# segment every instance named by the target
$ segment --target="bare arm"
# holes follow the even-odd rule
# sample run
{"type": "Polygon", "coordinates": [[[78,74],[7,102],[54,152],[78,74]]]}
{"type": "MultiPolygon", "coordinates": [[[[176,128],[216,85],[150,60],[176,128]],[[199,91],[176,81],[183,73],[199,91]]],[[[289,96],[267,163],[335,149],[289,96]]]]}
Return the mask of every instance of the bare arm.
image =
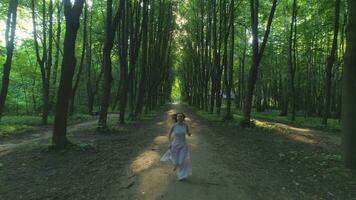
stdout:
{"type": "Polygon", "coordinates": [[[173,131],[173,126],[172,126],[168,135],[168,137],[169,145],[171,142],[171,138],[173,131]]]}
{"type": "Polygon", "coordinates": [[[186,128],[188,136],[191,136],[192,135],[189,130],[189,127],[186,123],[186,128]]]}

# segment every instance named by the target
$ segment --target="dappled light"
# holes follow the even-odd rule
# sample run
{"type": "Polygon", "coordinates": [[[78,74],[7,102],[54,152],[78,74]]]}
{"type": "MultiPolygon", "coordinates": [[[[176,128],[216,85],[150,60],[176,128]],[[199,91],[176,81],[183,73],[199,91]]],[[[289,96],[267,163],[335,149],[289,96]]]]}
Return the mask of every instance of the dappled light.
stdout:
{"type": "Polygon", "coordinates": [[[142,153],[134,160],[130,167],[131,169],[134,173],[138,173],[142,171],[150,168],[153,164],[159,160],[160,156],[158,153],[152,150],[150,150],[142,153]]]}
{"type": "Polygon", "coordinates": [[[258,120],[256,120],[256,126],[264,129],[271,130],[275,130],[280,132],[287,137],[293,140],[304,143],[309,144],[318,144],[318,142],[316,138],[311,129],[303,128],[299,128],[279,123],[269,122],[258,120]]]}

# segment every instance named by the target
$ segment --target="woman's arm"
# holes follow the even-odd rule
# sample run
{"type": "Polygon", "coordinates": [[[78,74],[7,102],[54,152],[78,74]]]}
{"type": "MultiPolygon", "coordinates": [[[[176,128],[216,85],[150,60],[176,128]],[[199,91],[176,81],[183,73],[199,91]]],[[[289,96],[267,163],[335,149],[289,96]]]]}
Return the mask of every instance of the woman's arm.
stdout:
{"type": "Polygon", "coordinates": [[[173,131],[174,126],[172,126],[168,135],[168,137],[169,145],[171,142],[171,138],[173,131]]]}
{"type": "Polygon", "coordinates": [[[192,135],[189,130],[189,127],[186,123],[186,131],[189,137],[190,136],[192,135]]]}

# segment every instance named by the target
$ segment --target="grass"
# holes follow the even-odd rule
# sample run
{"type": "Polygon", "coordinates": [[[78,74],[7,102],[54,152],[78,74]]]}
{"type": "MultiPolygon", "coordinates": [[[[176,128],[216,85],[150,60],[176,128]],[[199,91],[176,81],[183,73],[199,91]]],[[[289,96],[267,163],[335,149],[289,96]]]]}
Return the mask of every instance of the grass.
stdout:
{"type": "MultiPolygon", "coordinates": [[[[266,130],[271,130],[276,127],[267,122],[277,122],[286,124],[298,127],[309,128],[332,132],[337,132],[341,130],[341,125],[338,119],[329,119],[327,126],[322,125],[322,117],[312,117],[296,116],[295,121],[291,120],[291,116],[280,116],[278,111],[273,111],[269,112],[253,112],[251,116],[253,121],[256,128],[260,128],[266,130]]],[[[223,117],[225,113],[225,108],[223,107],[220,115],[213,113],[197,110],[197,114],[202,117],[209,121],[215,122],[224,122],[225,125],[239,125],[243,119],[241,110],[233,110],[233,115],[234,119],[231,121],[223,121],[223,117]]],[[[189,106],[191,108],[196,109],[196,108],[189,106]]]]}
{"type": "MultiPolygon", "coordinates": [[[[328,121],[328,125],[326,126],[321,123],[323,118],[319,117],[312,117],[296,116],[295,121],[291,120],[291,116],[280,116],[278,111],[273,111],[271,112],[253,112],[252,114],[253,118],[270,121],[283,123],[300,127],[311,128],[327,131],[340,131],[341,129],[341,125],[338,119],[329,119],[328,121]]],[[[241,112],[236,112],[241,115],[241,112]]]]}

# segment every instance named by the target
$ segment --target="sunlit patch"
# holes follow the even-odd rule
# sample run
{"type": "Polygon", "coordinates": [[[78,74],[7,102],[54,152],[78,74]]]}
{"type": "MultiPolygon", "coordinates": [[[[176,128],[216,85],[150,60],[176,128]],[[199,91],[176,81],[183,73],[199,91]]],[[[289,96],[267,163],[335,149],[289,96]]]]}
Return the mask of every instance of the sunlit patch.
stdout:
{"type": "Polygon", "coordinates": [[[293,139],[293,140],[309,144],[317,144],[318,142],[314,139],[306,137],[302,135],[293,134],[289,134],[288,136],[287,134],[287,137],[293,139]]]}
{"type": "Polygon", "coordinates": [[[133,162],[130,167],[133,172],[136,173],[140,172],[149,168],[157,161],[159,160],[160,156],[157,152],[153,151],[145,151],[136,158],[133,162]]]}
{"type": "Polygon", "coordinates": [[[176,112],[176,110],[172,109],[167,112],[167,113],[171,115],[171,114],[175,114],[176,112]]]}
{"type": "Polygon", "coordinates": [[[163,144],[168,142],[168,137],[166,136],[159,136],[155,138],[154,141],[155,144],[160,144],[158,145],[163,144]]]}
{"type": "Polygon", "coordinates": [[[164,125],[165,122],[157,122],[156,125],[164,125]]]}
{"type": "Polygon", "coordinates": [[[285,124],[277,123],[273,123],[275,124],[282,128],[288,129],[294,131],[308,133],[310,133],[305,135],[310,135],[311,137],[312,133],[311,135],[312,130],[307,128],[300,128],[289,126],[285,124]]]}
{"type": "Polygon", "coordinates": [[[256,126],[271,130],[276,130],[285,133],[287,137],[293,140],[304,143],[309,144],[317,144],[318,142],[315,138],[315,134],[314,136],[312,129],[294,127],[284,124],[272,122],[265,122],[257,120],[256,121],[256,126]]]}
{"type": "Polygon", "coordinates": [[[260,120],[255,120],[255,125],[258,127],[266,129],[273,129],[276,127],[271,124],[266,122],[258,121],[260,120]]]}

